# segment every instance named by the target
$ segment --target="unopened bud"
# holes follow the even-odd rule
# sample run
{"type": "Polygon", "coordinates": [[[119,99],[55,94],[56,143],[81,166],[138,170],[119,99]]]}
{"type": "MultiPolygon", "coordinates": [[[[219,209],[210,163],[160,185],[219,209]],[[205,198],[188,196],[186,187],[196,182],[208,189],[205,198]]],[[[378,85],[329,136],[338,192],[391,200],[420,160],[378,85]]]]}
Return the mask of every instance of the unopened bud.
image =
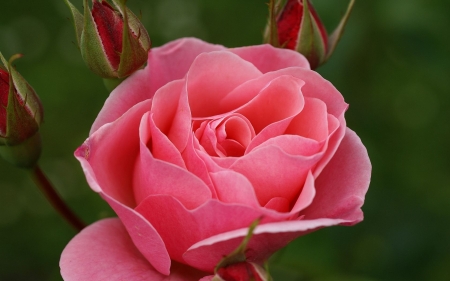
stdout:
{"type": "Polygon", "coordinates": [[[270,7],[271,14],[266,32],[265,41],[275,46],[295,50],[304,55],[308,60],[312,70],[326,62],[333,53],[340,38],[353,6],[355,0],[351,0],[346,13],[338,26],[333,33],[329,36],[321,20],[309,0],[286,0],[284,5],[280,7],[281,1],[271,0],[270,7]]]}
{"type": "Polygon", "coordinates": [[[43,116],[43,108],[38,96],[33,89],[15,69],[10,63],[22,55],[14,55],[8,63],[0,53],[0,57],[3,67],[0,63],[0,155],[9,162],[17,166],[26,168],[33,167],[39,158],[41,151],[41,146],[39,129],[43,116]]]}
{"type": "Polygon", "coordinates": [[[101,77],[110,79],[127,77],[144,65],[148,57],[148,52],[151,46],[150,38],[142,23],[125,5],[126,0],[112,0],[112,5],[105,0],[92,0],[92,11],[88,5],[88,1],[84,0],[84,16],[67,0],[65,0],[71,11],[73,16],[78,45],[79,45],[83,59],[91,70],[101,77]]]}
{"type": "Polygon", "coordinates": [[[212,279],[212,281],[267,281],[271,280],[269,276],[265,270],[259,265],[255,263],[247,262],[241,262],[233,264],[218,269],[216,275],[212,279]]]}

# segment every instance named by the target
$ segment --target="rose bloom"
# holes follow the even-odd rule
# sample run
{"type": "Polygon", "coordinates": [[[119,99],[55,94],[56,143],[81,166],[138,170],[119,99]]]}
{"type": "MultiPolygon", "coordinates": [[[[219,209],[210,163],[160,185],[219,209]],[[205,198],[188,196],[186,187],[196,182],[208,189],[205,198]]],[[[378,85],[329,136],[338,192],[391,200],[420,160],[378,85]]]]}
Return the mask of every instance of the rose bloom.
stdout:
{"type": "Polygon", "coordinates": [[[371,165],[365,148],[356,134],[346,127],[344,114],[348,106],[332,84],[310,69],[307,60],[297,52],[265,45],[229,49],[187,37],[150,50],[147,66],[127,79],[112,92],[94,123],[88,139],[75,153],[82,166],[89,185],[107,201],[119,217],[101,220],[84,229],[65,248],[60,261],[62,275],[65,280],[209,280],[218,262],[236,248],[247,234],[249,225],[257,219],[261,219],[246,249],[247,261],[260,263],[296,238],[321,228],[334,225],[352,225],[364,219],[361,209],[370,179],[371,165]]]}

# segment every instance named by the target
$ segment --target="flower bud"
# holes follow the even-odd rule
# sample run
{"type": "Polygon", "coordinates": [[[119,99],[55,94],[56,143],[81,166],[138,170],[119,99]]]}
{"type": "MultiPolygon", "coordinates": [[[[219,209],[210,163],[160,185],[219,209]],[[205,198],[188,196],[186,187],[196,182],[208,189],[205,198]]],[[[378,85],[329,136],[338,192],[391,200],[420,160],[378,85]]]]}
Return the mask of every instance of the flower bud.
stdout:
{"type": "Polygon", "coordinates": [[[254,263],[248,262],[241,262],[233,264],[218,269],[216,275],[211,279],[214,281],[266,281],[271,280],[269,276],[263,268],[259,265],[254,263]]]}
{"type": "Polygon", "coordinates": [[[42,105],[37,95],[33,89],[15,69],[10,63],[21,55],[14,55],[8,63],[0,53],[0,58],[4,67],[0,66],[0,155],[9,162],[17,166],[26,168],[33,167],[40,155],[41,147],[39,129],[43,116],[43,110],[42,105]]]}
{"type": "Polygon", "coordinates": [[[112,0],[113,5],[109,4],[106,0],[92,0],[92,11],[88,5],[88,1],[84,0],[84,16],[67,0],[65,0],[71,11],[73,17],[78,44],[83,58],[90,69],[99,76],[110,79],[127,77],[137,70],[142,67],[147,60],[148,54],[151,44],[147,31],[139,20],[125,5],[126,0],[112,0]]]}
{"type": "Polygon", "coordinates": [[[355,0],[351,0],[346,13],[338,26],[333,33],[329,37],[324,26],[309,0],[285,0],[285,5],[280,8],[281,0],[277,0],[278,8],[275,4],[275,0],[272,0],[270,5],[271,13],[265,38],[266,42],[275,46],[295,50],[304,55],[308,60],[312,70],[326,62],[333,52],[340,38],[353,6],[355,0]]]}

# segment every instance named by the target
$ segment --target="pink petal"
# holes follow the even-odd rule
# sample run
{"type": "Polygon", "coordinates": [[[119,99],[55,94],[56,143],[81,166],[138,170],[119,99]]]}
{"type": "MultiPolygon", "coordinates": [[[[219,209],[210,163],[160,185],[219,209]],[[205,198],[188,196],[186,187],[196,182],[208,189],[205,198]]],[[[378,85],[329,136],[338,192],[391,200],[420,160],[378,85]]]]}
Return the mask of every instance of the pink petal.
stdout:
{"type": "Polygon", "coordinates": [[[304,82],[290,76],[281,76],[271,81],[256,97],[240,108],[236,111],[248,119],[253,126],[256,134],[257,134],[267,126],[276,122],[297,115],[302,110],[304,103],[301,87],[303,86],[304,82]]]}
{"type": "Polygon", "coordinates": [[[315,197],[316,193],[314,182],[314,178],[311,172],[309,172],[307,176],[306,180],[299,197],[293,207],[291,211],[291,213],[297,213],[309,206],[313,201],[315,197]]]}
{"type": "Polygon", "coordinates": [[[218,156],[225,157],[226,153],[221,146],[217,143],[218,141],[216,133],[216,128],[218,124],[223,120],[221,119],[217,120],[209,121],[204,121],[201,125],[199,129],[195,131],[195,134],[198,139],[199,143],[202,147],[209,155],[214,156],[218,156]]]}
{"type": "Polygon", "coordinates": [[[326,103],[327,112],[336,117],[340,116],[344,113],[348,106],[345,102],[343,97],[331,83],[315,72],[304,68],[296,67],[292,67],[272,72],[268,72],[256,79],[248,81],[229,93],[221,102],[222,107],[230,109],[234,109],[249,101],[258,95],[261,90],[273,80],[281,76],[292,76],[305,82],[304,86],[301,89],[303,96],[306,97],[316,98],[326,103]]]}
{"type": "Polygon", "coordinates": [[[188,210],[178,201],[173,196],[149,196],[135,209],[140,213],[153,225],[162,238],[172,259],[180,262],[184,262],[182,256],[185,251],[195,243],[211,236],[232,230],[246,227],[251,224],[254,220],[263,216],[263,222],[270,222],[278,220],[286,219],[287,214],[279,214],[272,211],[267,211],[263,208],[257,209],[241,204],[226,204],[216,200],[211,200],[194,210],[188,210]]]}
{"type": "Polygon", "coordinates": [[[337,118],[330,115],[328,115],[328,121],[330,126],[329,130],[334,129],[331,131],[329,131],[329,137],[325,142],[322,149],[324,152],[323,156],[317,164],[313,172],[314,177],[317,178],[325,167],[326,167],[328,163],[334,155],[344,137],[346,130],[346,121],[344,117],[344,112],[343,114],[337,118]]]}
{"type": "Polygon", "coordinates": [[[247,147],[255,135],[255,133],[251,123],[243,116],[239,114],[232,114],[226,118],[221,126],[227,139],[236,141],[244,147],[247,147]]]}
{"type": "Polygon", "coordinates": [[[150,94],[150,85],[147,81],[149,76],[145,70],[138,70],[124,81],[111,92],[104,105],[100,111],[91,128],[90,135],[91,135],[105,124],[113,122],[135,105],[145,100],[151,99],[154,93],[150,94]]]}
{"type": "Polygon", "coordinates": [[[168,83],[157,91],[153,99],[152,110],[153,118],[157,127],[165,134],[180,152],[184,150],[187,142],[188,136],[191,131],[191,115],[185,90],[185,83],[183,79],[168,83]]]}
{"type": "Polygon", "coordinates": [[[212,121],[206,120],[201,123],[199,128],[195,130],[195,135],[198,139],[202,147],[209,155],[214,156],[226,157],[227,156],[242,156],[246,148],[254,137],[255,133],[251,123],[245,116],[235,113],[231,113],[225,117],[221,117],[212,121]]]}
{"type": "Polygon", "coordinates": [[[189,267],[175,263],[172,268],[172,273],[168,276],[163,275],[154,269],[140,253],[136,248],[124,228],[119,219],[112,218],[102,220],[94,223],[86,228],[73,238],[63,251],[60,262],[61,274],[65,281],[78,281],[82,280],[97,281],[120,281],[124,280],[131,281],[142,281],[146,280],[163,281],[180,281],[197,280],[206,274],[189,267]]]}
{"type": "Polygon", "coordinates": [[[290,208],[290,201],[284,198],[280,197],[275,197],[271,199],[270,199],[266,205],[263,207],[274,210],[278,212],[289,212],[290,208]]]}
{"type": "Polygon", "coordinates": [[[311,156],[316,154],[320,152],[323,146],[323,143],[320,143],[314,140],[294,135],[280,135],[270,138],[271,134],[264,135],[265,131],[262,131],[258,136],[262,135],[259,139],[255,139],[247,151],[248,154],[251,151],[256,148],[260,148],[268,146],[276,146],[283,150],[286,154],[301,156],[311,156]],[[268,140],[261,141],[266,138],[268,140]]]}
{"type": "Polygon", "coordinates": [[[328,115],[326,105],[323,101],[313,98],[305,98],[305,104],[302,111],[292,120],[285,134],[290,134],[302,136],[308,138],[313,139],[319,142],[323,142],[328,136],[328,115]]]}
{"type": "Polygon", "coordinates": [[[176,165],[182,168],[186,168],[180,152],[175,145],[171,142],[167,136],[162,133],[156,125],[154,121],[153,116],[149,111],[143,115],[142,120],[140,126],[140,138],[141,144],[145,145],[145,147],[141,145],[141,149],[150,150],[154,158],[176,165]]]}
{"type": "Polygon", "coordinates": [[[348,106],[345,102],[342,96],[331,83],[323,78],[316,72],[306,69],[298,67],[292,67],[272,72],[269,72],[258,78],[243,84],[224,97],[221,103],[224,108],[232,109],[236,108],[252,99],[271,81],[281,76],[286,75],[295,77],[305,82],[305,84],[302,88],[303,97],[309,97],[316,98],[323,101],[327,106],[327,111],[336,117],[340,116],[344,113],[348,106]]]}
{"type": "Polygon", "coordinates": [[[106,194],[100,193],[103,199],[108,202],[124,224],[135,246],[153,267],[159,272],[165,275],[169,275],[171,265],[171,261],[165,245],[159,234],[155,229],[144,217],[134,210],[118,202],[106,194]]]}
{"type": "Polygon", "coordinates": [[[133,196],[132,185],[134,167],[139,151],[139,125],[143,114],[150,110],[152,101],[147,100],[134,106],[118,119],[112,123],[105,125],[94,133],[75,153],[76,158],[80,161],[86,176],[88,182],[94,191],[98,192],[102,191],[127,206],[134,207],[136,204],[133,196]]]}
{"type": "Polygon", "coordinates": [[[307,59],[302,55],[298,52],[287,49],[276,48],[270,45],[267,44],[263,45],[235,48],[229,50],[238,55],[245,60],[249,61],[253,64],[263,73],[274,71],[282,69],[289,67],[300,67],[310,69],[309,63],[307,59]]]}
{"type": "MultiPolygon", "coordinates": [[[[209,187],[197,177],[185,169],[167,162],[154,158],[152,154],[147,147],[146,142],[146,137],[141,135],[140,152],[138,160],[134,169],[134,195],[138,204],[140,204],[147,197],[151,195],[168,195],[173,196],[179,200],[189,209],[195,208],[202,204],[207,200],[211,198],[211,193],[209,187]]],[[[140,134],[145,134],[145,127],[143,127],[140,134]]]]}
{"type": "Polygon", "coordinates": [[[316,155],[308,157],[302,156],[294,156],[286,153],[278,147],[274,146],[266,146],[254,150],[250,153],[238,159],[230,168],[235,171],[242,174],[252,183],[259,201],[263,207],[272,197],[282,197],[292,202],[298,197],[306,179],[308,173],[319,160],[321,155],[316,155]]]}
{"type": "Polygon", "coordinates": [[[335,154],[320,175],[316,180],[316,195],[311,205],[300,214],[305,215],[305,219],[326,218],[338,218],[348,220],[348,224],[354,224],[360,222],[363,218],[363,214],[360,208],[363,204],[365,195],[367,191],[370,181],[371,169],[371,164],[366,149],[359,138],[354,132],[347,128],[345,136],[335,154]]]}
{"type": "Polygon", "coordinates": [[[198,151],[194,147],[194,138],[193,133],[189,135],[188,143],[185,150],[183,151],[182,156],[185,162],[188,171],[192,173],[202,180],[210,189],[213,198],[217,198],[217,195],[215,189],[211,180],[210,175],[205,163],[202,159],[198,154],[198,151]]]}
{"type": "MultiPolygon", "coordinates": [[[[276,222],[258,225],[254,231],[246,252],[247,261],[261,262],[265,260],[276,251],[285,246],[291,241],[298,237],[324,227],[344,223],[345,221],[337,219],[318,219],[316,220],[303,220],[276,222]]],[[[184,260],[190,265],[201,270],[208,271],[213,270],[217,263],[225,256],[229,254],[238,247],[248,232],[248,227],[210,237],[193,245],[188,250],[183,256],[184,260]]]]}
{"type": "Polygon", "coordinates": [[[154,48],[150,50],[148,60],[148,65],[146,69],[148,81],[145,83],[150,84],[150,89],[149,94],[152,95],[161,87],[171,81],[181,79],[185,76],[197,56],[202,53],[206,53],[216,51],[226,50],[226,48],[220,45],[214,45],[195,38],[183,38],[178,40],[173,41],[158,48],[154,48]]]}
{"type": "Polygon", "coordinates": [[[218,198],[221,202],[228,203],[238,203],[242,204],[256,208],[260,207],[253,188],[250,182],[242,175],[233,171],[225,170],[225,171],[213,173],[210,174],[216,190],[218,198]]]}
{"type": "Polygon", "coordinates": [[[144,70],[139,70],[122,82],[110,95],[91,128],[90,135],[104,124],[112,122],[123,114],[134,105],[144,100],[152,98],[157,90],[169,82],[183,78],[194,60],[200,53],[214,51],[225,50],[224,46],[210,44],[194,38],[185,38],[176,40],[157,48],[152,48],[149,53],[147,66],[144,70]]]}
{"type": "Polygon", "coordinates": [[[227,111],[221,107],[220,102],[226,95],[238,86],[247,81],[261,76],[261,72],[250,63],[229,52],[222,51],[218,52],[205,53],[198,56],[193,63],[187,75],[187,84],[189,103],[193,117],[203,117],[221,114],[227,111]]]}

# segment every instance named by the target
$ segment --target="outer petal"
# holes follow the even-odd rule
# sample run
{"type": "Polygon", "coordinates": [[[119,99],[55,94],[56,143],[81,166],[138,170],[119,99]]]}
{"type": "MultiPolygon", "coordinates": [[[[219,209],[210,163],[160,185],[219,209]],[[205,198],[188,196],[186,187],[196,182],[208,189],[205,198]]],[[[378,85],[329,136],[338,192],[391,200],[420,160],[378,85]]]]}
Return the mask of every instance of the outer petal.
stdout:
{"type": "Polygon", "coordinates": [[[152,98],[153,94],[150,94],[149,83],[147,83],[148,75],[145,70],[138,70],[124,81],[111,92],[93,124],[90,131],[90,136],[92,134],[105,124],[115,121],[132,107],[137,104],[145,100],[152,98]]]}
{"type": "Polygon", "coordinates": [[[86,228],[71,240],[62,253],[60,263],[62,277],[67,281],[78,281],[82,280],[97,281],[120,281],[124,280],[131,281],[144,281],[148,280],[157,281],[192,281],[197,280],[206,274],[180,264],[173,264],[171,276],[162,275],[151,266],[135,247],[119,219],[104,219],[91,225],[86,228]]]}
{"type": "Polygon", "coordinates": [[[363,214],[360,208],[363,204],[365,195],[367,191],[370,182],[371,166],[367,151],[359,138],[354,132],[347,128],[345,136],[335,154],[320,175],[316,180],[316,195],[311,205],[299,214],[305,215],[304,219],[326,218],[338,218],[348,220],[347,224],[351,225],[360,222],[363,218],[363,214]]]}
{"type": "Polygon", "coordinates": [[[214,45],[195,38],[183,38],[171,42],[158,48],[151,49],[149,53],[148,64],[147,68],[146,68],[148,80],[146,81],[150,86],[150,90],[149,94],[152,95],[162,86],[171,81],[180,79],[184,77],[188,71],[196,57],[202,53],[206,53],[216,51],[226,50],[226,48],[220,45],[214,45]]]}
{"type": "Polygon", "coordinates": [[[104,193],[101,193],[102,198],[110,205],[122,221],[128,232],[133,242],[136,247],[153,267],[162,274],[169,275],[171,265],[171,261],[165,245],[160,235],[150,223],[141,215],[132,209],[118,202],[104,193]]]}
{"type": "Polygon", "coordinates": [[[143,114],[150,109],[151,99],[135,105],[121,117],[114,122],[106,125],[92,135],[90,139],[75,152],[76,157],[80,161],[89,184],[94,191],[99,192],[126,224],[128,230],[135,244],[141,252],[156,269],[164,274],[169,275],[170,259],[163,241],[157,232],[145,219],[132,209],[136,205],[133,194],[133,171],[139,151],[139,124],[143,114]],[[147,240],[142,239],[144,233],[147,240]],[[125,139],[122,134],[127,136],[125,139]]]}
{"type": "MultiPolygon", "coordinates": [[[[247,261],[251,261],[260,262],[266,260],[269,256],[279,249],[285,246],[291,241],[298,237],[327,226],[337,225],[346,221],[336,219],[319,219],[315,220],[302,220],[278,222],[263,224],[257,226],[249,243],[246,251],[247,261]]],[[[212,271],[217,263],[224,257],[238,247],[248,232],[248,227],[224,233],[208,238],[193,245],[188,250],[183,256],[184,260],[190,265],[201,270],[208,271],[212,271]]]]}
{"type": "Polygon", "coordinates": [[[289,67],[300,67],[310,69],[310,66],[308,61],[304,56],[297,52],[292,50],[286,49],[276,48],[270,45],[266,44],[265,45],[251,46],[230,49],[230,51],[238,55],[245,60],[249,61],[253,64],[263,73],[274,71],[282,69],[289,67]]]}
{"type": "Polygon", "coordinates": [[[103,127],[90,137],[75,153],[76,158],[80,161],[89,184],[94,191],[98,192],[102,191],[127,206],[134,207],[135,203],[132,191],[133,170],[139,151],[139,125],[143,114],[151,109],[151,100],[147,100],[134,106],[122,116],[114,122],[103,127]]]}
{"type": "Polygon", "coordinates": [[[136,72],[120,84],[110,95],[95,121],[91,129],[90,135],[104,124],[111,122],[118,118],[134,105],[142,101],[153,97],[157,90],[169,82],[183,78],[194,60],[200,53],[225,50],[225,47],[218,45],[213,45],[194,38],[183,38],[169,43],[160,47],[151,49],[148,58],[148,66],[144,69],[136,72]]]}
{"type": "Polygon", "coordinates": [[[208,237],[229,231],[235,229],[246,227],[258,218],[263,217],[262,223],[285,220],[290,214],[283,214],[262,208],[256,208],[241,204],[235,203],[225,203],[215,200],[210,200],[198,208],[193,210],[189,210],[182,205],[178,200],[171,196],[158,195],[160,196],[148,196],[135,210],[141,214],[153,225],[164,241],[171,258],[176,261],[183,262],[182,254],[193,244],[208,237]]]}

